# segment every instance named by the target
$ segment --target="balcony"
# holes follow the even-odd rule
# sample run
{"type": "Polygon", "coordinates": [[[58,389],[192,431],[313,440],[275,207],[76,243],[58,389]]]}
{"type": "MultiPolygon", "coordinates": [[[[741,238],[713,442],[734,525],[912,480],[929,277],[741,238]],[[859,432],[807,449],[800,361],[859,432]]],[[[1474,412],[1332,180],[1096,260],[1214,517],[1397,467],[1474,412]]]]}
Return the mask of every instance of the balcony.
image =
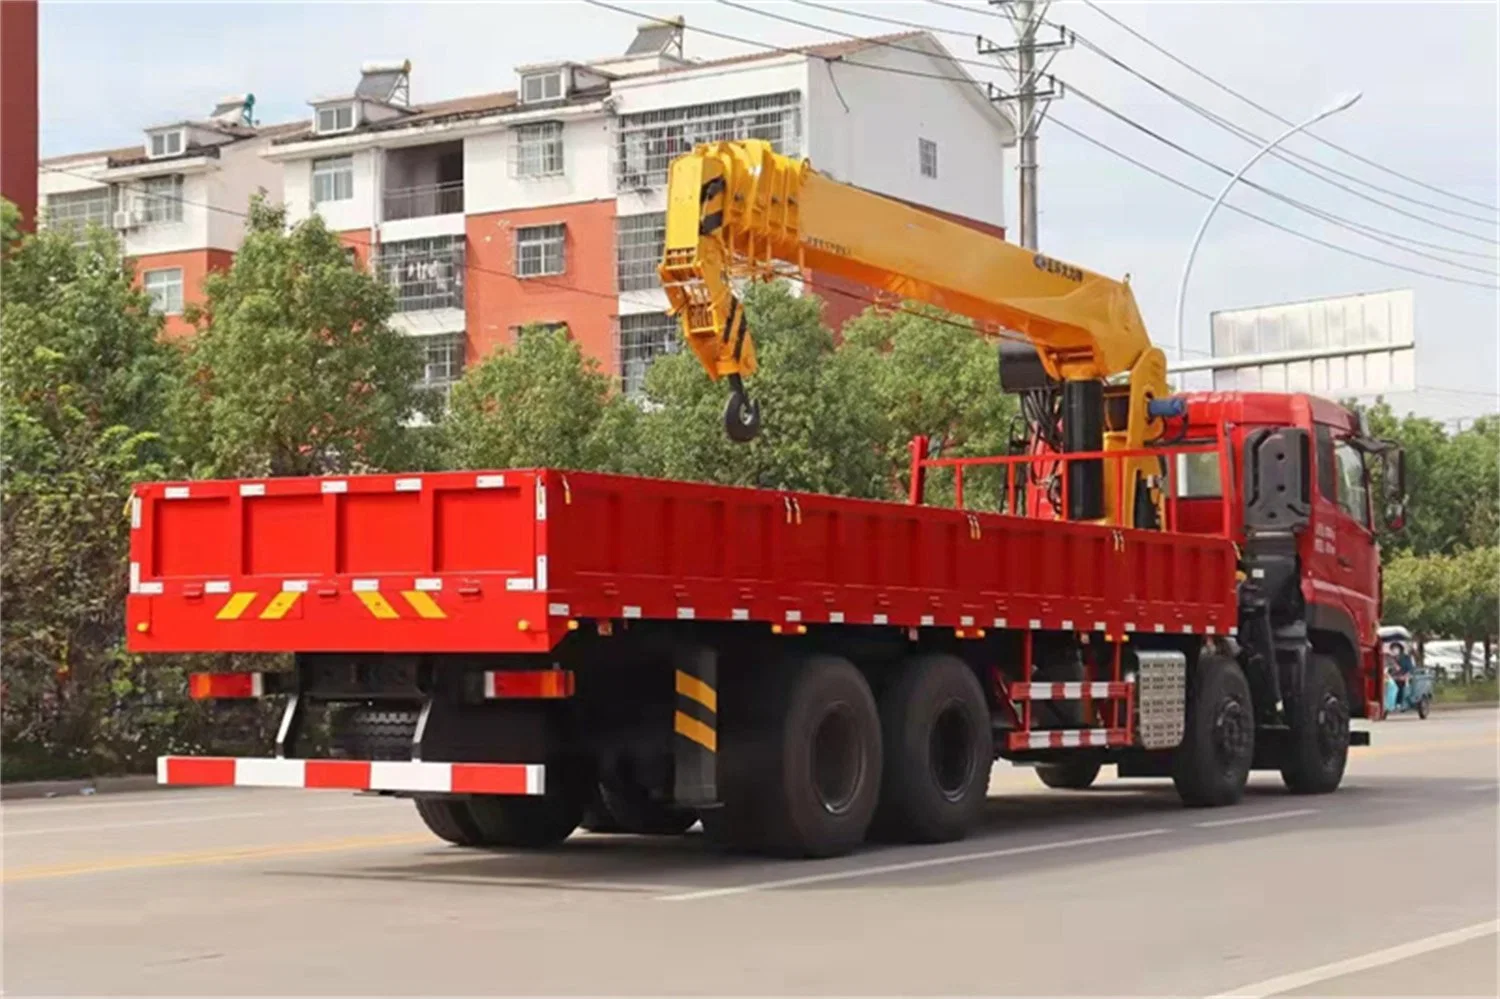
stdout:
{"type": "Polygon", "coordinates": [[[464,210],[463,146],[460,141],[390,150],[386,153],[382,197],[382,217],[386,222],[443,215],[462,214],[464,210]]]}
{"type": "Polygon", "coordinates": [[[460,236],[442,236],[381,244],[375,264],[375,273],[391,287],[396,297],[396,312],[403,313],[448,310],[463,311],[465,307],[464,286],[466,259],[465,239],[460,236]]]}

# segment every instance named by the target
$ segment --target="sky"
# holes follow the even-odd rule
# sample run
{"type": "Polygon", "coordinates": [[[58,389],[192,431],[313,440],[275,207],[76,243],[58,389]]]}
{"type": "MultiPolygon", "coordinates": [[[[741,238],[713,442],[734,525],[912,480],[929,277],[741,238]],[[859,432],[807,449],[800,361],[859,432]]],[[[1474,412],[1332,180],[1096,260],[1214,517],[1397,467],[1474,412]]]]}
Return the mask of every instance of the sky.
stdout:
{"type": "MultiPolygon", "coordinates": [[[[1359,103],[1313,128],[1315,134],[1439,190],[1424,189],[1298,135],[1284,147],[1395,193],[1370,193],[1400,211],[1346,193],[1281,162],[1263,159],[1248,176],[1267,187],[1360,223],[1489,273],[1463,271],[1366,238],[1240,186],[1227,200],[1297,231],[1387,261],[1489,284],[1488,288],[1451,283],[1349,256],[1221,210],[1210,225],[1192,271],[1186,298],[1187,352],[1206,354],[1211,311],[1392,288],[1412,288],[1416,300],[1417,392],[1390,397],[1394,406],[1449,420],[1500,410],[1500,329],[1494,257],[1500,238],[1495,212],[1446,197],[1445,191],[1495,205],[1499,194],[1497,3],[1108,3],[1107,12],[1180,58],[1283,116],[1301,121],[1346,92],[1361,91],[1359,103]]],[[[306,117],[309,97],[351,89],[361,61],[411,58],[413,103],[515,87],[515,66],[557,59],[585,60],[624,52],[637,18],[579,2],[163,3],[42,1],[40,23],[42,155],[139,143],[143,127],[204,114],[222,94],[254,92],[258,117],[269,123],[306,117]]],[[[1209,203],[1058,127],[1059,122],[1201,190],[1216,193],[1225,178],[1090,105],[1085,93],[1209,160],[1236,170],[1255,148],[1193,113],[1082,45],[1060,54],[1050,69],[1078,92],[1054,104],[1040,137],[1039,240],[1046,253],[1102,273],[1130,277],[1149,331],[1171,354],[1176,290],[1187,249],[1209,203]]],[[[613,0],[617,5],[658,16],[685,15],[690,59],[765,50],[696,32],[695,25],[777,47],[901,30],[872,16],[929,24],[955,56],[976,60],[974,34],[1008,42],[1010,23],[986,3],[821,1],[838,13],[784,0],[755,6],[826,29],[798,26],[712,0],[669,3],[613,0]]],[[[1174,63],[1080,2],[1054,3],[1047,16],[1167,88],[1267,137],[1283,127],[1174,63]]],[[[995,176],[1007,188],[1007,224],[1016,234],[1014,155],[995,176]]],[[[1004,71],[965,66],[975,76],[1005,85],[1004,71]]]]}

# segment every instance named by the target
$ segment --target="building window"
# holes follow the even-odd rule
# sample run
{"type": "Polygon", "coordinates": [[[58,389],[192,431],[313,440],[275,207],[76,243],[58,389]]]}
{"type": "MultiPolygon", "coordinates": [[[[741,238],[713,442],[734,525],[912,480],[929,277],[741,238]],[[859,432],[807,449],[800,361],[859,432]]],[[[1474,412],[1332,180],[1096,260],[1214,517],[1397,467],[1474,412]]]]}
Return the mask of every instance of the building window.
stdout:
{"type": "Polygon", "coordinates": [[[150,134],[150,158],[161,158],[179,155],[184,151],[184,130],[179,129],[169,131],[150,134]]]}
{"type": "Polygon", "coordinates": [[[618,217],[616,221],[617,282],[619,291],[624,292],[656,288],[660,286],[658,267],[663,257],[665,236],[665,213],[650,213],[641,215],[618,217]]]}
{"type": "Polygon", "coordinates": [[[466,336],[462,332],[423,337],[422,344],[425,361],[424,375],[421,384],[422,388],[438,390],[446,398],[451,388],[463,375],[466,352],[466,336]]]}
{"type": "Polygon", "coordinates": [[[313,160],[312,166],[312,201],[314,205],[335,201],[351,200],[353,196],[353,157],[347,155],[313,160]]]}
{"type": "Polygon", "coordinates": [[[937,155],[937,144],[931,140],[919,138],[919,150],[920,172],[923,177],[935,178],[938,176],[937,155]]]}
{"type": "Polygon", "coordinates": [[[620,116],[617,134],[617,190],[644,190],[663,186],[671,159],[707,142],[759,138],[770,143],[774,151],[791,157],[801,154],[801,94],[796,91],[620,116]]]}
{"type": "Polygon", "coordinates": [[[558,224],[516,228],[515,272],[518,277],[530,277],[563,274],[565,269],[565,224],[558,224]]]}
{"type": "Polygon", "coordinates": [[[353,103],[348,103],[317,108],[317,124],[316,133],[321,134],[329,134],[350,131],[355,127],[355,115],[353,103]]]}
{"type": "Polygon", "coordinates": [[[560,68],[544,72],[525,74],[522,78],[522,103],[530,103],[560,99],[564,96],[563,89],[563,72],[560,68]]]}
{"type": "Polygon", "coordinates": [[[513,325],[509,327],[512,343],[519,342],[523,334],[529,334],[538,332],[555,333],[560,331],[566,334],[569,329],[568,323],[560,321],[550,322],[544,321],[542,322],[533,322],[520,325],[513,325]]]}
{"type": "Polygon", "coordinates": [[[561,122],[543,122],[518,126],[514,130],[515,139],[513,161],[516,176],[520,178],[536,178],[562,175],[564,171],[563,127],[561,122]]]}
{"type": "Polygon", "coordinates": [[[384,243],[380,245],[375,272],[384,278],[395,294],[397,312],[443,309],[465,309],[464,282],[466,259],[465,237],[450,235],[384,243]]]}
{"type": "Polygon", "coordinates": [[[171,176],[151,178],[144,181],[141,205],[143,222],[147,224],[183,221],[182,189],[184,181],[180,175],[171,176]]]}
{"type": "Polygon", "coordinates": [[[654,360],[661,355],[679,352],[682,342],[678,321],[665,313],[643,313],[619,316],[619,368],[621,375],[623,392],[629,397],[638,398],[643,394],[645,376],[654,360]]]}
{"type": "Polygon", "coordinates": [[[47,195],[42,219],[47,229],[68,230],[81,242],[84,238],[84,230],[90,225],[110,226],[111,222],[112,198],[109,188],[47,195]]]}
{"type": "Polygon", "coordinates": [[[180,315],[183,311],[183,272],[180,267],[146,271],[143,275],[143,287],[151,299],[153,308],[157,311],[167,316],[180,315]]]}

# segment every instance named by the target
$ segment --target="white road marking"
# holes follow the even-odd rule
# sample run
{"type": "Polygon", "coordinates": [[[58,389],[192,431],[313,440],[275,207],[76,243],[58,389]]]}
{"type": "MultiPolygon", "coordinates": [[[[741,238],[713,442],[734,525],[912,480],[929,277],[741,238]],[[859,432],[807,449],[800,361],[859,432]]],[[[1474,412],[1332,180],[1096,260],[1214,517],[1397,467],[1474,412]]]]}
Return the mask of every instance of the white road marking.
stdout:
{"type": "Polygon", "coordinates": [[[251,811],[229,812],[100,824],[86,824],[40,828],[8,828],[3,830],[3,835],[8,838],[45,834],[92,833],[102,830],[111,830],[247,818],[276,817],[288,818],[303,814],[372,809],[373,803],[367,801],[358,803],[317,807],[302,809],[295,812],[279,811],[251,811]]]}
{"type": "Polygon", "coordinates": [[[214,792],[195,788],[177,789],[152,789],[135,792],[121,792],[104,796],[110,799],[127,798],[132,800],[100,800],[100,796],[82,796],[75,792],[55,798],[15,799],[5,802],[0,809],[0,814],[14,816],[41,812],[58,813],[70,811],[121,808],[156,808],[181,804],[199,804],[206,801],[245,797],[256,792],[246,789],[239,789],[214,792]],[[70,804],[60,803],[72,800],[78,803],[70,804]]]}
{"type": "Polygon", "coordinates": [[[1260,999],[1311,985],[1341,976],[1390,964],[1412,957],[1449,947],[1500,932],[1500,920],[1490,920],[1482,923],[1416,940],[1351,958],[1272,978],[1208,997],[1208,999],[1260,999]]]}
{"type": "Polygon", "coordinates": [[[1051,842],[994,850],[930,858],[913,861],[842,870],[817,874],[660,896],[657,901],[692,901],[746,894],[789,887],[856,879],[906,871],[991,859],[1059,850],[1149,837],[1169,833],[1169,829],[1162,827],[1117,834],[1051,842]]]}
{"type": "Polygon", "coordinates": [[[1492,792],[1500,789],[1500,785],[1493,783],[1487,783],[1468,786],[1462,789],[1465,791],[1472,792],[1492,792]]]}
{"type": "Polygon", "coordinates": [[[1317,813],[1318,809],[1304,808],[1270,813],[1194,823],[1195,828],[1214,828],[1254,823],[1295,817],[1317,813]]]}

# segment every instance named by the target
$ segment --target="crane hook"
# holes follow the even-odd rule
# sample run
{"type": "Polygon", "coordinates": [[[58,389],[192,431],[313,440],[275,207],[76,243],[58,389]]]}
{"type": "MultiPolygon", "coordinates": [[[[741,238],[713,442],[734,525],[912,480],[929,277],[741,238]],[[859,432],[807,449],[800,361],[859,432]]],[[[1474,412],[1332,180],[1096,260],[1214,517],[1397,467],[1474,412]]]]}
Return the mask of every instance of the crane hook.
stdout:
{"type": "Polygon", "coordinates": [[[760,432],[760,408],[758,403],[749,398],[740,375],[734,374],[728,376],[731,388],[724,411],[724,427],[729,438],[738,443],[751,442],[760,432]]]}

